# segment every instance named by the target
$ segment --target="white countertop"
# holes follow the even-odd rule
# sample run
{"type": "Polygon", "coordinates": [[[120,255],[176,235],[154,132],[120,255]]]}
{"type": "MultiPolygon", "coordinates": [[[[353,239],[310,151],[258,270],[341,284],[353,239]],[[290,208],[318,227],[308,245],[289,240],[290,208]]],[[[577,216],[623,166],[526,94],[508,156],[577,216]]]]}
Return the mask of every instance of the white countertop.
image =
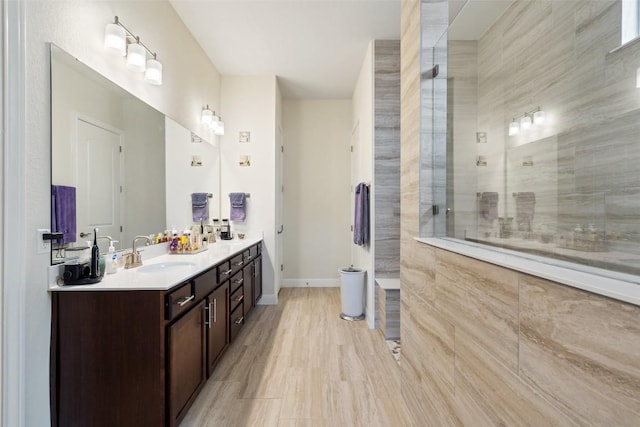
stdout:
{"type": "MultiPolygon", "coordinates": [[[[57,280],[64,268],[63,266],[51,266],[49,270],[49,291],[55,292],[60,291],[112,291],[135,290],[167,290],[207,270],[226,259],[240,253],[251,246],[261,241],[263,237],[236,239],[228,241],[219,241],[209,245],[207,250],[193,255],[172,255],[167,253],[145,259],[145,252],[142,252],[143,267],[156,264],[167,263],[187,263],[192,264],[169,269],[165,271],[145,272],[140,267],[129,269],[119,268],[116,274],[106,274],[100,283],[89,285],[57,285],[57,280]]],[[[156,246],[164,252],[166,245],[145,246],[146,252],[151,254],[156,246]]]]}
{"type": "Polygon", "coordinates": [[[378,285],[379,286],[383,289],[388,290],[400,290],[400,278],[376,278],[375,280],[378,285]]]}

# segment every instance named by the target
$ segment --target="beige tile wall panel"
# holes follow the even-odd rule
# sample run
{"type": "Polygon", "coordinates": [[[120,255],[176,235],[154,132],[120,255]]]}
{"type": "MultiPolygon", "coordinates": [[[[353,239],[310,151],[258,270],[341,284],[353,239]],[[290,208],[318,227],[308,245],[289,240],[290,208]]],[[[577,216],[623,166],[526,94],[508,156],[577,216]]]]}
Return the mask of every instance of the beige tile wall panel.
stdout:
{"type": "Polygon", "coordinates": [[[518,361],[518,276],[516,272],[442,250],[437,250],[438,263],[436,277],[436,308],[450,322],[474,337],[477,342],[515,373],[517,373],[518,361]]]}
{"type": "Polygon", "coordinates": [[[640,308],[528,276],[522,275],[520,303],[520,374],[523,379],[571,417],[576,423],[588,425],[638,426],[640,421],[640,308]]]}
{"type": "Polygon", "coordinates": [[[410,290],[417,296],[428,302],[435,302],[435,278],[436,256],[434,248],[423,244],[412,239],[403,242],[405,248],[402,259],[401,268],[401,293],[406,290],[410,290]]]}
{"type": "Polygon", "coordinates": [[[483,349],[474,338],[457,329],[455,346],[456,350],[456,398],[462,402],[459,407],[460,413],[467,413],[465,418],[470,419],[477,417],[479,422],[473,424],[516,426],[558,426],[571,424],[569,419],[557,409],[552,406],[533,390],[525,385],[504,366],[500,363],[490,354],[483,349]]]}

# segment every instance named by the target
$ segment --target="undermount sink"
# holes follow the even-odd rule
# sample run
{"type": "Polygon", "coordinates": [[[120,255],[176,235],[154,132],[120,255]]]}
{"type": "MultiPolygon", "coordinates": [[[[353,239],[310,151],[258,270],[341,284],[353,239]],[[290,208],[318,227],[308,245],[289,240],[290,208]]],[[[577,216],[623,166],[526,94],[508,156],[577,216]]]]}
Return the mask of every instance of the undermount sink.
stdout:
{"type": "Polygon", "coordinates": [[[144,265],[138,268],[137,267],[137,271],[143,273],[161,273],[170,271],[178,269],[194,267],[195,264],[188,262],[164,262],[162,263],[144,265]]]}

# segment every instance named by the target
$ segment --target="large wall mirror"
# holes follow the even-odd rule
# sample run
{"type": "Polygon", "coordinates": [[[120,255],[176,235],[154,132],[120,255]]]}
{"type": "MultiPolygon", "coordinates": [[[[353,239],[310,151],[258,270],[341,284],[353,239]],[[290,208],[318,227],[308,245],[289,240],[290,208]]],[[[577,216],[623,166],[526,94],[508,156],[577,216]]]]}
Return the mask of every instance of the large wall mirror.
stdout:
{"type": "MultiPolygon", "coordinates": [[[[93,240],[93,228],[99,228],[98,236],[109,236],[118,242],[116,249],[129,249],[135,236],[156,234],[172,227],[183,228],[194,225],[191,213],[191,193],[204,192],[209,193],[209,218],[219,218],[219,152],[217,148],[93,70],[65,51],[51,44],[51,71],[52,205],[51,220],[52,230],[64,232],[64,240],[52,246],[52,265],[75,258],[75,252],[87,245],[87,241],[93,240]]],[[[100,251],[106,251],[109,239],[99,239],[100,251]]]]}

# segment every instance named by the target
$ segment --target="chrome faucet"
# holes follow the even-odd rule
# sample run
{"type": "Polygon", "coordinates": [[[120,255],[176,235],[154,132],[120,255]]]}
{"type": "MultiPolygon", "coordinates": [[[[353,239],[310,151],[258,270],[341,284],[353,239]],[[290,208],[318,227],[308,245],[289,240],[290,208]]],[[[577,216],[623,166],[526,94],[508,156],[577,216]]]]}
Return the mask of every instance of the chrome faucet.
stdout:
{"type": "MultiPolygon", "coordinates": [[[[109,241],[109,245],[110,247],[113,243],[113,239],[112,237],[108,235],[103,235],[105,236],[97,236],[97,240],[104,239],[108,240],[109,241]]],[[[100,253],[102,254],[106,253],[104,252],[100,253]]]]}
{"type": "Polygon", "coordinates": [[[138,267],[142,265],[142,261],[140,251],[136,249],[136,241],[140,239],[146,239],[147,243],[151,242],[147,236],[136,236],[133,241],[132,248],[132,253],[127,254],[126,258],[125,269],[128,269],[138,267]]]}

